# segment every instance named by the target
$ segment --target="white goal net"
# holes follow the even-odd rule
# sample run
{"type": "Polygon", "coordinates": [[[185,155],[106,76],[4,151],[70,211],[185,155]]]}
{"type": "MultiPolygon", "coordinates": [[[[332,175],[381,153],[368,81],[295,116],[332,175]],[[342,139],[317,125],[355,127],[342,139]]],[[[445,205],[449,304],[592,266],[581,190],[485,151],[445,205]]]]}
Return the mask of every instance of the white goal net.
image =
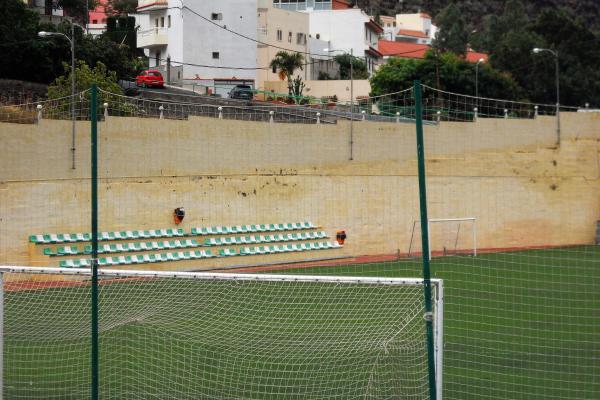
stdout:
{"type": "MultiPolygon", "coordinates": [[[[411,278],[360,278],[325,276],[114,271],[102,270],[100,274],[99,295],[99,389],[101,398],[160,399],[234,398],[239,399],[349,399],[428,398],[428,373],[422,280],[411,278]]],[[[9,399],[55,399],[88,397],[90,388],[90,270],[47,269],[20,267],[1,267],[1,305],[2,393],[9,399]]],[[[442,280],[433,280],[434,323],[438,380],[441,386],[443,297],[442,280]]]]}
{"type": "MultiPolygon", "coordinates": [[[[476,218],[472,217],[465,217],[463,218],[455,218],[429,219],[428,223],[429,239],[429,260],[433,257],[455,255],[459,254],[477,256],[477,235],[476,218]]],[[[408,257],[422,256],[421,235],[421,225],[419,219],[413,222],[408,250],[408,257]]]]}

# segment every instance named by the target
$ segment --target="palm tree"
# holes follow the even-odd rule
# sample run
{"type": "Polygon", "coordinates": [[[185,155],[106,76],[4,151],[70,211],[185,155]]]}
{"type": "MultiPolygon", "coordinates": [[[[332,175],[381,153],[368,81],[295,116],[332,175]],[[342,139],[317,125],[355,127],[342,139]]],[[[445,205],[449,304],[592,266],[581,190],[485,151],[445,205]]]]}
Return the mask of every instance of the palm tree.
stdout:
{"type": "Polygon", "coordinates": [[[270,66],[274,72],[278,71],[279,76],[282,81],[287,78],[288,84],[289,95],[292,96],[292,78],[295,70],[299,68],[301,71],[303,68],[304,56],[300,53],[288,53],[284,51],[279,51],[275,56],[275,58],[271,61],[270,66]]]}

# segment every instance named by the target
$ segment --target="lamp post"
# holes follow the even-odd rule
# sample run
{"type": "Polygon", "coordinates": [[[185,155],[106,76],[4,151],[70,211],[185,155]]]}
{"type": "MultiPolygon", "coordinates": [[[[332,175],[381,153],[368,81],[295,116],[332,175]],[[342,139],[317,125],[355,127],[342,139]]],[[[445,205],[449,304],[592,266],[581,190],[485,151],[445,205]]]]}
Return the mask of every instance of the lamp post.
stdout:
{"type": "Polygon", "coordinates": [[[549,52],[554,56],[555,60],[555,69],[556,91],[556,117],[557,125],[556,129],[557,137],[557,144],[560,145],[561,139],[560,114],[560,97],[559,74],[559,56],[558,51],[549,49],[539,48],[534,48],[532,51],[533,54],[538,54],[544,52],[549,52]]]}
{"type": "Polygon", "coordinates": [[[476,107],[478,107],[478,100],[479,96],[478,85],[479,65],[486,60],[482,59],[484,58],[480,58],[477,62],[475,67],[476,71],[475,84],[475,91],[476,103],[476,107]]]}
{"type": "Polygon", "coordinates": [[[353,161],[353,112],[353,63],[354,57],[353,52],[353,48],[350,49],[350,53],[344,50],[332,49],[325,48],[324,51],[330,53],[338,51],[350,55],[351,59],[350,60],[350,101],[350,155],[349,160],[353,161]]]}
{"type": "Polygon", "coordinates": [[[76,129],[75,106],[75,93],[76,89],[75,76],[75,45],[74,26],[73,21],[70,21],[71,25],[71,39],[66,35],[62,33],[56,32],[50,32],[42,31],[38,32],[38,37],[43,38],[56,37],[61,36],[65,38],[70,42],[71,48],[71,73],[72,77],[71,82],[71,108],[72,130],[72,145],[71,149],[72,155],[72,169],[75,169],[75,139],[76,129]]]}

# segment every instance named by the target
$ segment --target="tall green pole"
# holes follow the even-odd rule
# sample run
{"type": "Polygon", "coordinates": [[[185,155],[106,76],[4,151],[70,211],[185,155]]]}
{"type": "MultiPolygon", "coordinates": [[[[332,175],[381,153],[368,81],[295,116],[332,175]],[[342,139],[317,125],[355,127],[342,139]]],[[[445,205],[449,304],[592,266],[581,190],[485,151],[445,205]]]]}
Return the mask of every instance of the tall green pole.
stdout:
{"type": "Polygon", "coordinates": [[[424,291],[426,331],[427,341],[428,363],[429,391],[431,400],[437,400],[435,361],[433,327],[432,302],[432,295],[430,275],[429,242],[426,184],[424,142],[423,136],[422,105],[422,89],[421,82],[417,80],[414,83],[414,93],[416,116],[416,131],[418,163],[419,188],[420,206],[420,220],[421,226],[424,291]]]}
{"type": "Polygon", "coordinates": [[[91,303],[91,383],[91,400],[98,400],[99,393],[98,389],[99,385],[99,371],[98,360],[99,356],[98,351],[99,346],[98,321],[98,196],[97,169],[97,85],[93,84],[91,90],[91,177],[91,212],[92,260],[91,264],[92,274],[92,281],[91,292],[92,296],[91,303]]]}

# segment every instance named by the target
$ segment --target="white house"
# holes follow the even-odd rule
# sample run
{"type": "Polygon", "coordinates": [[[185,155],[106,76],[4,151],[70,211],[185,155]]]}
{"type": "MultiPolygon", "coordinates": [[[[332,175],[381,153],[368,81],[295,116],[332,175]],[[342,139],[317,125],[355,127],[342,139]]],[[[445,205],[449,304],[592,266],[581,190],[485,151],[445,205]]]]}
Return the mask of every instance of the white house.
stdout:
{"type": "Polygon", "coordinates": [[[319,10],[308,11],[310,16],[310,31],[311,37],[319,40],[323,40],[330,43],[329,51],[332,56],[336,54],[345,53],[352,53],[354,56],[362,58],[366,61],[369,73],[374,72],[376,67],[382,60],[382,56],[378,49],[378,43],[379,37],[383,32],[383,28],[376,23],[366,14],[360,8],[349,8],[345,9],[319,10]]]}
{"type": "Polygon", "coordinates": [[[400,41],[405,41],[420,44],[430,44],[435,37],[437,30],[437,26],[433,25],[431,16],[426,13],[418,12],[420,13],[404,14],[396,14],[396,26],[397,28],[395,40],[400,41]]]}
{"type": "MultiPolygon", "coordinates": [[[[252,39],[257,40],[257,0],[228,0],[183,2],[179,0],[139,0],[137,11],[139,15],[137,22],[140,27],[138,34],[138,47],[143,48],[150,61],[150,67],[166,72],[167,58],[171,60],[171,72],[170,81],[194,80],[226,82],[224,86],[231,86],[236,82],[253,84],[256,78],[257,44],[252,39]]],[[[229,89],[220,89],[221,95],[229,89]]]]}

